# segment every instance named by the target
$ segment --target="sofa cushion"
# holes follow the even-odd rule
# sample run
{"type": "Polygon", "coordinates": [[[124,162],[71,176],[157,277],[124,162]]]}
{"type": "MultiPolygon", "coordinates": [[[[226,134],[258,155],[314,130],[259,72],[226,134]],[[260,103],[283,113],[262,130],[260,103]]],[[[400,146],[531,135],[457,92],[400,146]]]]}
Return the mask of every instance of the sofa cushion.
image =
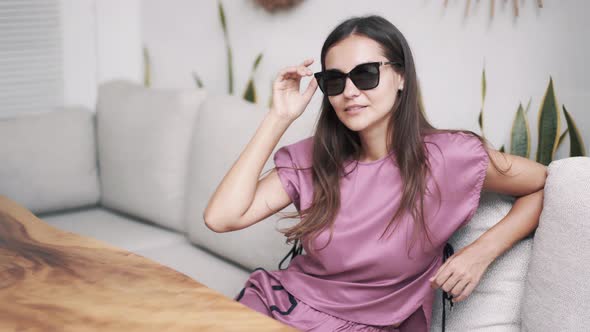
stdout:
{"type": "Polygon", "coordinates": [[[184,218],[185,187],[189,147],[198,110],[205,96],[204,90],[176,90],[150,89],[133,83],[122,81],[112,81],[99,86],[97,109],[98,154],[100,167],[101,205],[180,231],[185,231],[184,218]]]}
{"type": "Polygon", "coordinates": [[[49,224],[62,230],[97,239],[114,246],[148,258],[182,273],[231,298],[235,297],[243,287],[249,274],[247,270],[243,269],[228,261],[191,244],[184,235],[173,231],[102,208],[95,208],[66,212],[43,214],[38,216],[49,224]]]}
{"type": "Polygon", "coordinates": [[[97,171],[94,113],[83,107],[70,107],[66,109],[56,109],[48,112],[23,115],[0,119],[0,155],[2,156],[0,164],[0,193],[18,202],[35,213],[39,213],[79,207],[96,205],[100,196],[97,171]]]}
{"type": "Polygon", "coordinates": [[[534,238],[534,245],[526,281],[522,315],[522,331],[587,331],[590,326],[590,289],[587,285],[590,278],[590,197],[590,157],[573,157],[554,161],[548,165],[548,175],[545,187],[543,209],[534,238]]]}
{"type": "MultiPolygon", "coordinates": [[[[470,295],[463,301],[453,304],[453,310],[449,311],[449,305],[447,300],[446,319],[446,331],[482,331],[486,330],[511,331],[520,331],[520,313],[525,284],[526,272],[532,249],[532,239],[527,237],[516,244],[493,262],[486,271],[477,286],[470,295]]],[[[473,242],[486,231],[500,221],[510,210],[515,198],[490,192],[483,192],[480,198],[480,204],[473,218],[463,227],[456,231],[449,241],[456,252],[473,242]]],[[[432,314],[431,331],[440,331],[442,323],[442,291],[437,289],[432,314]]]]}
{"type": "Polygon", "coordinates": [[[39,215],[39,218],[51,225],[62,230],[78,234],[96,239],[117,247],[136,253],[142,250],[157,248],[173,244],[186,242],[185,238],[182,234],[162,228],[162,227],[145,222],[102,208],[95,208],[90,209],[51,214],[39,215]]]}
{"type": "Polygon", "coordinates": [[[138,250],[135,253],[148,258],[182,273],[210,288],[217,291],[230,298],[234,298],[244,286],[249,274],[248,270],[243,269],[232,263],[192,244],[186,240],[182,242],[169,244],[164,246],[138,250]]]}
{"type": "MultiPolygon", "coordinates": [[[[248,228],[233,232],[223,233],[215,233],[205,226],[202,215],[209,200],[215,190],[254,134],[269,110],[232,96],[209,96],[200,111],[192,147],[188,187],[187,221],[190,240],[196,244],[218,254],[251,270],[260,267],[270,270],[277,269],[278,264],[292,247],[286,244],[284,235],[278,232],[277,228],[285,228],[296,223],[299,219],[286,219],[278,223],[276,214],[248,228]]],[[[281,146],[311,135],[316,114],[306,111],[293,123],[280,140],[272,154],[281,146]]],[[[263,174],[274,167],[273,157],[269,157],[262,171],[263,174]]],[[[282,212],[294,212],[295,208],[292,203],[282,212]]]]}

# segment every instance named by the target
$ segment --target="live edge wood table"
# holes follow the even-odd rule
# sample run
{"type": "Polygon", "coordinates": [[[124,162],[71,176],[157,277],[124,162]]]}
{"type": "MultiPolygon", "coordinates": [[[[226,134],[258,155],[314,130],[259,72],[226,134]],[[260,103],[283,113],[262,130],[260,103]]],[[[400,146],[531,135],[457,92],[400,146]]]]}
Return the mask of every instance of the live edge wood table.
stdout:
{"type": "Polygon", "coordinates": [[[97,240],[58,230],[39,219],[29,211],[12,200],[0,195],[0,331],[157,331],[292,331],[296,330],[246,307],[204,286],[191,278],[148,259],[106,244],[97,240]]]}

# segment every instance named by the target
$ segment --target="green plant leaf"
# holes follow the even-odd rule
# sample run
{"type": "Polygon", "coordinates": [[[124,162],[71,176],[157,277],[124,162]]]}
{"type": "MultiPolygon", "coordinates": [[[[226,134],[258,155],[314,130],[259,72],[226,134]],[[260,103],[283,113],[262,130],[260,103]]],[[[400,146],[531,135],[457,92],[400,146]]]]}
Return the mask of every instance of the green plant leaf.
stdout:
{"type": "Polygon", "coordinates": [[[570,157],[581,156],[586,156],[586,151],[582,137],[573,119],[569,113],[563,105],[563,111],[567,122],[569,135],[570,139],[570,157]]]}
{"type": "Polygon", "coordinates": [[[505,148],[504,145],[502,145],[499,150],[500,152],[504,153],[505,152],[505,148]]]}
{"type": "Polygon", "coordinates": [[[530,153],[530,132],[528,123],[521,103],[519,106],[514,118],[511,133],[511,143],[510,152],[511,154],[523,157],[528,158],[530,153]]]}
{"type": "Polygon", "coordinates": [[[194,72],[192,73],[193,79],[198,88],[203,88],[204,86],[199,76],[198,76],[196,72],[194,72]]]}
{"type": "Polygon", "coordinates": [[[243,98],[251,102],[256,103],[257,101],[256,91],[254,81],[254,76],[255,72],[259,65],[262,59],[263,55],[261,52],[256,58],[252,68],[251,75],[246,87],[246,89],[244,93],[243,98]]]}
{"type": "Polygon", "coordinates": [[[151,62],[148,48],[145,45],[143,48],[144,69],[144,86],[149,87],[151,86],[151,62]]]}
{"type": "Polygon", "coordinates": [[[485,72],[485,66],[482,72],[482,109],[485,102],[487,88],[487,84],[485,72]]]}
{"type": "Polygon", "coordinates": [[[244,99],[253,103],[256,103],[257,99],[256,92],[253,79],[250,79],[248,82],[247,87],[244,93],[243,97],[244,99]]]}
{"type": "Polygon", "coordinates": [[[483,109],[481,109],[478,118],[478,122],[480,127],[481,133],[482,131],[482,136],[484,136],[483,131],[483,109]]]}
{"type": "Polygon", "coordinates": [[[218,4],[219,12],[219,16],[223,31],[226,36],[227,36],[227,28],[226,19],[223,6],[221,1],[219,1],[218,4]]]}
{"type": "Polygon", "coordinates": [[[483,136],[485,137],[483,126],[483,116],[484,106],[487,88],[487,83],[485,73],[485,64],[482,70],[481,88],[482,98],[482,103],[478,119],[478,124],[479,124],[482,135],[483,136]]]}
{"type": "Polygon", "coordinates": [[[233,86],[234,88],[233,79],[233,57],[231,49],[228,43],[227,50],[228,72],[228,92],[231,96],[233,93],[233,86]]]}
{"type": "Polygon", "coordinates": [[[533,98],[529,98],[529,100],[526,107],[525,112],[525,114],[528,114],[528,110],[529,111],[532,99],[533,98]]]}
{"type": "Polygon", "coordinates": [[[258,67],[263,57],[263,55],[261,52],[257,57],[255,61],[253,66],[252,73],[254,73],[258,67]]]}
{"type": "Polygon", "coordinates": [[[563,132],[559,138],[557,147],[559,148],[563,142],[564,139],[569,130],[569,128],[566,128],[564,132],[563,132]]]}
{"type": "Polygon", "coordinates": [[[222,27],[224,35],[227,53],[228,75],[228,92],[231,96],[234,90],[233,77],[233,57],[230,45],[227,26],[226,18],[222,2],[220,0],[218,3],[219,13],[219,17],[222,27]]]}
{"type": "Polygon", "coordinates": [[[272,108],[273,96],[273,87],[274,81],[270,81],[271,91],[268,103],[268,107],[271,108],[272,108]]]}
{"type": "Polygon", "coordinates": [[[554,90],[552,78],[550,77],[549,84],[544,96],[539,113],[538,120],[539,139],[536,160],[546,166],[553,160],[557,146],[560,129],[560,120],[557,99],[554,90]]]}

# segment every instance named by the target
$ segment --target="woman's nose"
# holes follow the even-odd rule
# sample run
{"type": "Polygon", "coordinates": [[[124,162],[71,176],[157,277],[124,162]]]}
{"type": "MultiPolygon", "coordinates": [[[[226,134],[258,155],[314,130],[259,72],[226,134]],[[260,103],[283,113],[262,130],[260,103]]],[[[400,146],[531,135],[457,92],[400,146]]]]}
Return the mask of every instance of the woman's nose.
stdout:
{"type": "Polygon", "coordinates": [[[343,93],[346,98],[350,98],[358,96],[360,93],[360,91],[352,81],[349,76],[348,78],[347,76],[345,83],[345,88],[343,92],[343,93]]]}

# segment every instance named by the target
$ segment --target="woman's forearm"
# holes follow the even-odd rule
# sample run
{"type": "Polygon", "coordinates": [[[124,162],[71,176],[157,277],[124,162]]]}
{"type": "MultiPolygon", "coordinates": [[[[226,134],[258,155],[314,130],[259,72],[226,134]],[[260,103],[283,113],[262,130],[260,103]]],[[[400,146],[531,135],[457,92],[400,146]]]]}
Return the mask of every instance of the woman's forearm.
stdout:
{"type": "Polygon", "coordinates": [[[508,214],[499,222],[479,237],[473,244],[476,247],[480,248],[482,253],[489,256],[492,261],[509,249],[515,244],[535,230],[538,225],[543,206],[544,190],[542,190],[526,195],[517,198],[508,214]]]}

